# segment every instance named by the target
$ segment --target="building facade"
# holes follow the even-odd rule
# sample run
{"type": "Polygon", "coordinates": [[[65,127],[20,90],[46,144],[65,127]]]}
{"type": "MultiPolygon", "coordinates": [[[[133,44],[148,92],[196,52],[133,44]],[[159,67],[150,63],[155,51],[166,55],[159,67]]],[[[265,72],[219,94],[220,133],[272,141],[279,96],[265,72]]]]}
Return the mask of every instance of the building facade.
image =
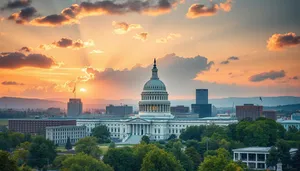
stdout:
{"type": "Polygon", "coordinates": [[[247,118],[252,120],[256,120],[257,118],[262,117],[263,106],[256,106],[252,104],[245,104],[242,106],[236,106],[236,116],[238,120],[246,119],[247,118]]]}
{"type": "Polygon", "coordinates": [[[294,127],[298,129],[299,131],[300,129],[300,121],[296,120],[277,120],[278,124],[279,122],[287,131],[290,127],[294,127]]]}
{"type": "Polygon", "coordinates": [[[87,132],[86,126],[78,126],[74,125],[72,126],[62,126],[46,127],[46,139],[53,141],[54,144],[60,145],[64,145],[67,143],[67,139],[70,138],[70,140],[71,144],[75,144],[78,140],[87,136],[89,136],[89,134],[87,132]]]}
{"type": "Polygon", "coordinates": [[[112,118],[90,119],[77,119],[77,126],[86,126],[88,133],[91,133],[92,129],[98,125],[105,125],[110,132],[111,138],[116,139],[120,139],[123,143],[130,144],[134,144],[139,143],[142,136],[147,135],[152,140],[163,140],[168,139],[170,135],[174,134],[178,137],[182,131],[184,131],[187,127],[192,126],[207,125],[214,124],[222,126],[226,126],[233,123],[237,123],[237,120],[227,117],[221,117],[201,118],[197,117],[193,118],[176,118],[171,114],[170,107],[170,102],[168,99],[168,93],[165,84],[159,79],[158,74],[158,70],[156,65],[156,61],[154,61],[151,78],[144,86],[139,103],[139,114],[130,117],[124,118],[112,118]]]}
{"type": "Polygon", "coordinates": [[[199,118],[207,117],[211,117],[212,115],[212,105],[210,104],[208,104],[208,89],[196,89],[196,104],[192,104],[191,107],[193,113],[195,113],[199,114],[199,118]]]}
{"type": "Polygon", "coordinates": [[[131,106],[126,105],[120,106],[108,105],[110,106],[106,106],[106,114],[111,115],[125,116],[131,114],[133,114],[133,107],[131,106]]]}
{"type": "Polygon", "coordinates": [[[265,118],[272,119],[276,121],[277,117],[277,115],[276,111],[263,111],[263,113],[262,113],[265,118]]]}
{"type": "Polygon", "coordinates": [[[196,89],[196,104],[208,104],[208,89],[196,89]]]}
{"type": "Polygon", "coordinates": [[[8,126],[9,130],[22,133],[39,134],[44,132],[46,127],[55,126],[73,125],[74,127],[76,124],[76,120],[60,119],[10,119],[8,122],[8,126]]]}
{"type": "Polygon", "coordinates": [[[70,99],[69,100],[69,101],[67,105],[67,115],[68,117],[72,117],[79,116],[81,113],[82,115],[83,107],[81,100],[82,99],[72,98],[70,99]]]}
{"type": "Polygon", "coordinates": [[[171,109],[171,114],[182,114],[189,113],[189,107],[187,106],[180,105],[176,106],[172,106],[171,109]]]}

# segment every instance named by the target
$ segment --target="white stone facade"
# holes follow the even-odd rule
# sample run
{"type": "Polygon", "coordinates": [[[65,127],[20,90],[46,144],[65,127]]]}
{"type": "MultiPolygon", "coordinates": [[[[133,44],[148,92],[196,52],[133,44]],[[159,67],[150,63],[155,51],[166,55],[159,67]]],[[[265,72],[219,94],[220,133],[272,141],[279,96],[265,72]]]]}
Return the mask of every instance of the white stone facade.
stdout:
{"type": "Polygon", "coordinates": [[[85,137],[89,135],[85,126],[55,126],[53,127],[46,127],[46,139],[53,141],[55,145],[56,144],[61,145],[65,145],[69,136],[71,144],[75,144],[78,140],[85,137]]]}

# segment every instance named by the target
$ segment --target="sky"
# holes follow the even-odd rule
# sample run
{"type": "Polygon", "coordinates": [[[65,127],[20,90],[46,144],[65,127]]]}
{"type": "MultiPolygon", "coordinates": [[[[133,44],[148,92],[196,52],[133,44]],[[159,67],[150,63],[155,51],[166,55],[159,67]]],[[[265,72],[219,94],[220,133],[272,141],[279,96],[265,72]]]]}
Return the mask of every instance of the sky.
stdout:
{"type": "Polygon", "coordinates": [[[91,0],[0,0],[0,96],[7,96],[33,98],[69,98],[75,96],[72,92],[76,83],[76,95],[81,98],[100,99],[139,99],[144,83],[150,79],[153,60],[156,57],[159,77],[166,85],[170,99],[195,99],[195,88],[209,88],[209,98],[268,96],[300,96],[300,19],[299,0],[199,0],[105,0],[101,1],[91,0]]]}

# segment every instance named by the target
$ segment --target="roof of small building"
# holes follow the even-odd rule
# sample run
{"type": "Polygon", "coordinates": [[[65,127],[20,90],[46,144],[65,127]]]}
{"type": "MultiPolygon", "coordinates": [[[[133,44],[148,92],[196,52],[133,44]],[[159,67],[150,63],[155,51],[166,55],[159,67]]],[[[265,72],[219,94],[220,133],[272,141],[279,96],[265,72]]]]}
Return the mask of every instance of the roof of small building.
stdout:
{"type": "MultiPolygon", "coordinates": [[[[268,153],[271,148],[272,147],[247,147],[243,148],[234,149],[231,151],[238,152],[257,152],[268,153]]],[[[290,151],[290,153],[296,152],[298,150],[295,148],[291,148],[290,151]]]]}

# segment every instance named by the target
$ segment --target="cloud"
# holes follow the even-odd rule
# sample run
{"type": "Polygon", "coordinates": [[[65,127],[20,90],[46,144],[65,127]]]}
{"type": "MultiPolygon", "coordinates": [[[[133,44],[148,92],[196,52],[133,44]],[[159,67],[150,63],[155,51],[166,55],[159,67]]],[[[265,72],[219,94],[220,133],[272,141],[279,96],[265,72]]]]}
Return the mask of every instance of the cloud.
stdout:
{"type": "Polygon", "coordinates": [[[24,83],[20,83],[13,81],[4,81],[0,84],[7,86],[14,85],[24,85],[24,83]]]}
{"type": "Polygon", "coordinates": [[[50,44],[43,44],[39,46],[39,48],[45,50],[49,50],[53,48],[72,48],[70,49],[77,50],[83,48],[91,47],[95,45],[93,40],[89,40],[86,42],[83,41],[79,39],[75,41],[71,39],[67,38],[62,38],[58,41],[56,41],[50,44]]]}
{"type": "Polygon", "coordinates": [[[300,78],[297,76],[295,76],[289,79],[295,80],[298,80],[300,78]]]}
{"type": "Polygon", "coordinates": [[[137,34],[134,36],[132,37],[139,40],[146,41],[148,37],[148,33],[147,32],[144,32],[137,34]]]}
{"type": "Polygon", "coordinates": [[[219,64],[225,65],[231,63],[227,60],[223,61],[219,64]]]}
{"type": "Polygon", "coordinates": [[[239,60],[239,57],[231,56],[233,57],[230,57],[226,60],[239,60]]]}
{"type": "Polygon", "coordinates": [[[60,14],[54,14],[37,18],[31,21],[31,24],[39,26],[58,26],[62,25],[78,23],[79,19],[89,16],[104,15],[121,15],[129,13],[136,13],[155,16],[167,13],[169,13],[174,7],[175,9],[180,2],[179,0],[154,0],[156,1],[150,0],[142,1],[132,0],[120,2],[116,1],[105,0],[103,1],[97,1],[93,3],[91,2],[83,2],[80,4],[74,4],[71,6],[62,10],[60,14]]]}
{"type": "Polygon", "coordinates": [[[272,51],[281,50],[285,48],[292,47],[296,46],[300,44],[300,36],[298,36],[294,33],[292,32],[288,32],[290,33],[282,34],[273,34],[269,39],[267,42],[267,46],[268,50],[272,51]]]}
{"type": "Polygon", "coordinates": [[[274,80],[285,77],[286,75],[284,70],[279,70],[281,71],[271,71],[258,74],[254,75],[249,78],[249,81],[254,82],[259,82],[270,79],[270,80],[274,80]]]}
{"type": "Polygon", "coordinates": [[[20,12],[14,13],[10,15],[7,19],[9,20],[13,20],[18,24],[25,24],[29,22],[32,17],[34,17],[37,11],[34,7],[29,7],[22,9],[20,12]]]}
{"type": "Polygon", "coordinates": [[[32,50],[32,48],[28,47],[23,47],[20,49],[19,50],[21,53],[22,51],[25,52],[31,52],[32,50]]]}
{"type": "Polygon", "coordinates": [[[92,50],[92,51],[88,53],[93,54],[100,54],[104,52],[100,50],[92,50]]]}
{"type": "Polygon", "coordinates": [[[26,55],[22,53],[16,52],[9,52],[5,53],[0,53],[0,68],[5,69],[16,69],[24,67],[28,67],[45,68],[50,68],[54,66],[55,66],[59,65],[51,58],[41,54],[32,54],[26,55]]]}
{"type": "Polygon", "coordinates": [[[114,28],[114,33],[119,34],[124,34],[132,30],[137,29],[143,28],[142,27],[142,26],[138,24],[129,24],[125,22],[119,22],[113,21],[112,24],[114,28]]]}
{"type": "Polygon", "coordinates": [[[2,10],[9,9],[22,8],[26,7],[30,5],[32,1],[30,0],[10,0],[3,8],[2,6],[2,10]]]}
{"type": "Polygon", "coordinates": [[[162,38],[156,39],[156,43],[166,43],[170,40],[174,40],[174,39],[182,37],[181,36],[181,34],[175,33],[170,33],[166,38],[162,38]]]}
{"type": "Polygon", "coordinates": [[[206,7],[205,5],[199,4],[193,4],[190,6],[186,15],[187,18],[191,18],[191,19],[200,17],[205,16],[211,16],[216,15],[219,10],[221,10],[225,12],[227,12],[231,11],[232,5],[232,0],[227,0],[226,2],[218,4],[213,3],[212,2],[210,7],[206,7]]]}

